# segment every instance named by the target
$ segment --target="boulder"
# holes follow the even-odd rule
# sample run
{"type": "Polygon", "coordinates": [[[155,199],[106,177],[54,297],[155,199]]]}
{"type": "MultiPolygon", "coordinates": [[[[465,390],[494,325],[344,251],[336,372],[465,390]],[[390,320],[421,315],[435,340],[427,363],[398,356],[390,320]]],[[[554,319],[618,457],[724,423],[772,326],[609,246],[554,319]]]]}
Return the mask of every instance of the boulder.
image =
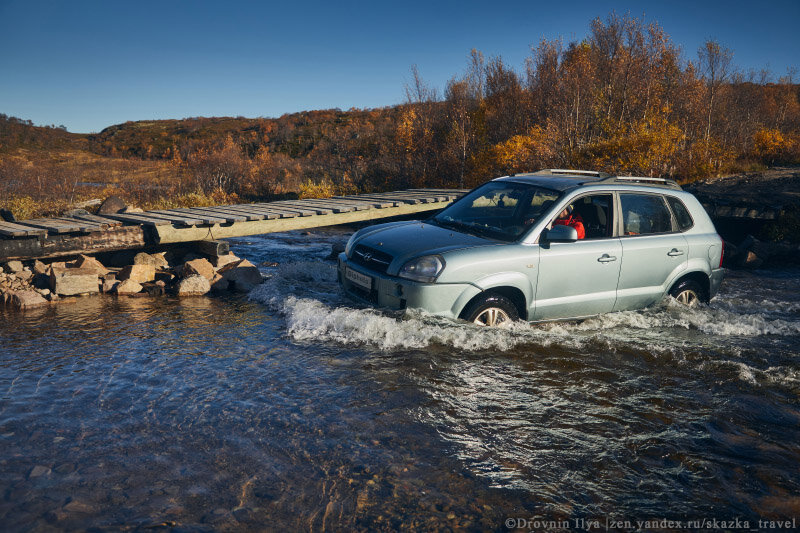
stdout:
{"type": "Polygon", "coordinates": [[[73,217],[85,215],[89,215],[90,214],[86,209],[80,208],[74,208],[64,212],[62,216],[67,217],[73,217]]]}
{"type": "Polygon", "coordinates": [[[105,199],[100,206],[96,214],[102,215],[107,214],[115,214],[120,212],[127,207],[126,202],[119,197],[112,195],[105,199]]]}
{"type": "Polygon", "coordinates": [[[48,305],[48,301],[43,296],[32,290],[25,291],[17,291],[12,294],[12,304],[19,309],[26,309],[48,305]]]}
{"type": "Polygon", "coordinates": [[[37,259],[35,261],[33,265],[33,272],[36,274],[49,274],[49,266],[42,262],[37,259]]]}
{"type": "Polygon", "coordinates": [[[140,208],[131,206],[127,206],[121,211],[124,213],[143,213],[144,211],[140,208]]]}
{"type": "Polygon", "coordinates": [[[155,267],[152,265],[137,264],[139,265],[129,265],[123,268],[117,275],[117,279],[122,281],[130,279],[139,283],[144,283],[152,281],[155,279],[155,267]]]}
{"type": "Polygon", "coordinates": [[[96,272],[87,269],[54,267],[51,264],[50,289],[55,293],[62,296],[70,296],[82,294],[99,293],[99,278],[96,272]]]}
{"type": "Polygon", "coordinates": [[[213,279],[215,275],[215,270],[211,263],[206,258],[200,258],[185,262],[182,271],[183,277],[189,277],[193,275],[200,275],[204,277],[209,281],[213,279]]]}
{"type": "Polygon", "coordinates": [[[15,260],[13,261],[9,261],[6,265],[6,269],[9,273],[16,274],[23,271],[24,266],[21,261],[15,260]]]}
{"type": "Polygon", "coordinates": [[[0,220],[3,220],[7,222],[17,222],[17,221],[12,211],[5,209],[0,209],[0,220]]]}
{"type": "Polygon", "coordinates": [[[180,296],[191,296],[204,295],[210,291],[210,284],[208,279],[201,275],[196,274],[187,277],[180,281],[177,286],[177,294],[180,296]]]}
{"type": "Polygon", "coordinates": [[[244,259],[240,261],[226,265],[218,271],[224,278],[231,282],[236,290],[242,292],[248,292],[263,282],[263,278],[257,267],[247,260],[244,259]]]}
{"type": "Polygon", "coordinates": [[[135,256],[133,261],[134,265],[151,265],[157,269],[168,268],[169,266],[164,253],[148,254],[149,253],[140,252],[135,256]]]}
{"type": "Polygon", "coordinates": [[[114,279],[104,279],[102,286],[102,292],[107,293],[114,292],[114,290],[121,282],[114,279]]]}
{"type": "Polygon", "coordinates": [[[211,261],[213,265],[217,270],[223,267],[228,264],[240,261],[241,259],[232,253],[228,252],[230,253],[218,256],[212,256],[211,261]]]}
{"type": "Polygon", "coordinates": [[[93,257],[85,255],[80,255],[77,260],[70,264],[70,267],[90,270],[102,276],[108,273],[109,271],[100,261],[93,257]]]}
{"type": "Polygon", "coordinates": [[[115,287],[115,292],[120,295],[126,295],[137,294],[143,290],[143,286],[139,283],[131,279],[127,279],[117,283],[115,287]]]}
{"type": "Polygon", "coordinates": [[[28,282],[33,276],[33,272],[32,272],[28,270],[23,270],[17,274],[17,278],[24,282],[28,282]]]}
{"type": "Polygon", "coordinates": [[[229,290],[230,281],[226,279],[221,274],[216,274],[214,278],[210,282],[211,291],[216,292],[223,292],[229,290]]]}

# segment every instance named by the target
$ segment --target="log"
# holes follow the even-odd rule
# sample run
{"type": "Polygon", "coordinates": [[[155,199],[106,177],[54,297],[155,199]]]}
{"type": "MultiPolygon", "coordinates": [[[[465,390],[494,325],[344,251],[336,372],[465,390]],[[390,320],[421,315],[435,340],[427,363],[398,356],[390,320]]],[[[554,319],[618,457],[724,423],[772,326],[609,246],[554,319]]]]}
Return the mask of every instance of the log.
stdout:
{"type": "Polygon", "coordinates": [[[203,240],[204,241],[196,241],[188,245],[204,255],[216,257],[227,255],[230,251],[229,243],[225,241],[211,240],[207,241],[203,240]]]}

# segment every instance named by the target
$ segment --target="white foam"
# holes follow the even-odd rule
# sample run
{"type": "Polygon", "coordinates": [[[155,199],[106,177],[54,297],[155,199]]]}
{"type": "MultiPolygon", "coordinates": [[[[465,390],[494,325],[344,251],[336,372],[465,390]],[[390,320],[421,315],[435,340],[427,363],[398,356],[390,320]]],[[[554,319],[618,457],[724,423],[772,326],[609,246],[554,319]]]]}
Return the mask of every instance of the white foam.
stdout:
{"type": "MultiPolygon", "coordinates": [[[[341,294],[337,283],[335,266],[321,262],[298,262],[282,264],[272,278],[252,292],[250,297],[282,313],[287,318],[287,335],[299,341],[319,340],[371,345],[386,350],[398,348],[423,348],[435,344],[446,345],[465,350],[507,350],[523,344],[578,347],[590,342],[606,344],[612,351],[619,345],[639,345],[652,352],[667,351],[694,346],[707,346],[720,337],[752,337],[764,335],[795,335],[800,332],[800,320],[772,317],[768,312],[737,312],[737,307],[724,299],[724,305],[701,306],[689,309],[670,299],[648,310],[610,313],[579,322],[566,322],[532,325],[519,322],[504,328],[485,328],[432,316],[414,310],[399,314],[385,313],[372,308],[359,308],[341,294]],[[684,334],[670,335],[666,329],[671,331],[684,334]]],[[[754,307],[749,304],[743,308],[749,310],[754,307]]]]}

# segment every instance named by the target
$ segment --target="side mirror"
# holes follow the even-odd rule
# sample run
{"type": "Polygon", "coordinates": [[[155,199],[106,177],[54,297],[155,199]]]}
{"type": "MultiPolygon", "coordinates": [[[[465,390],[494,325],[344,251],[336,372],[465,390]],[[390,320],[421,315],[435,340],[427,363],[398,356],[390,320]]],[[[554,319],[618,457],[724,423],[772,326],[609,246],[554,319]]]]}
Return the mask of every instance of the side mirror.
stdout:
{"type": "Polygon", "coordinates": [[[541,240],[547,242],[576,242],[578,238],[576,229],[570,226],[562,225],[556,225],[551,229],[542,231],[542,235],[541,240]]]}

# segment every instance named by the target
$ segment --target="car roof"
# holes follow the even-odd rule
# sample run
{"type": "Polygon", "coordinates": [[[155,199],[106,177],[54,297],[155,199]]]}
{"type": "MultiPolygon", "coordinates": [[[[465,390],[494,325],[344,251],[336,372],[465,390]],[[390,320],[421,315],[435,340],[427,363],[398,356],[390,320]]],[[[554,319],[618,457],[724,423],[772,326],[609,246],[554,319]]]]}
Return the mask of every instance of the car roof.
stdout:
{"type": "Polygon", "coordinates": [[[588,185],[622,185],[645,186],[678,190],[682,190],[680,186],[673,180],[657,178],[630,176],[615,176],[601,172],[560,169],[546,169],[535,172],[515,174],[498,178],[492,181],[510,181],[537,185],[562,192],[588,185]]]}

